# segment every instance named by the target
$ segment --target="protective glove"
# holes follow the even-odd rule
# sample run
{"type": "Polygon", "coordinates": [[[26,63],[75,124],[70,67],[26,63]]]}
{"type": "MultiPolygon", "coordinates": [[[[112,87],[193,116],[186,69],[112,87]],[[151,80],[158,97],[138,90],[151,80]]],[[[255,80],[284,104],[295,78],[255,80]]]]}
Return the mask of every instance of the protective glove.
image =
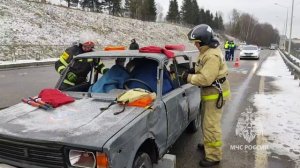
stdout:
{"type": "Polygon", "coordinates": [[[181,78],[184,84],[185,83],[186,84],[187,83],[187,79],[189,74],[187,71],[184,71],[181,76],[181,78]]]}
{"type": "Polygon", "coordinates": [[[190,69],[189,69],[188,73],[191,74],[195,74],[195,70],[196,69],[192,68],[190,69]]]}
{"type": "Polygon", "coordinates": [[[74,81],[75,83],[77,79],[77,75],[76,74],[72,72],[68,72],[67,77],[67,78],[69,81],[74,83],[74,81]]]}

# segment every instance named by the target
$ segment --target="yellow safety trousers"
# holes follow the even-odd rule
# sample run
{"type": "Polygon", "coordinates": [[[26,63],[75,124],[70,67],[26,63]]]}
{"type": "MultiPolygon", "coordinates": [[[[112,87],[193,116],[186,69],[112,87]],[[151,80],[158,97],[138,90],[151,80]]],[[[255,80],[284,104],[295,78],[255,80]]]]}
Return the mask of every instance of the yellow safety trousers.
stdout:
{"type": "Polygon", "coordinates": [[[218,100],[212,100],[210,101],[202,101],[201,105],[202,113],[202,123],[203,139],[205,151],[206,156],[205,157],[206,159],[214,161],[218,161],[222,160],[222,132],[221,123],[222,113],[222,109],[218,109],[216,106],[216,101],[218,100]]]}

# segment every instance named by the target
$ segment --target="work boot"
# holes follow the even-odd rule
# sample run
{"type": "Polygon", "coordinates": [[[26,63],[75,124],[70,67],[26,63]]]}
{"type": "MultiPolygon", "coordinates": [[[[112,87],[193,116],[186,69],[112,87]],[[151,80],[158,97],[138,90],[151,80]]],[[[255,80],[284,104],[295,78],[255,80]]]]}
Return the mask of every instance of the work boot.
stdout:
{"type": "Polygon", "coordinates": [[[219,161],[213,161],[205,159],[204,159],[200,161],[199,164],[201,167],[209,167],[217,165],[221,162],[219,161]]]}
{"type": "Polygon", "coordinates": [[[206,150],[204,148],[204,145],[202,144],[198,144],[197,147],[198,150],[202,151],[206,150]]]}

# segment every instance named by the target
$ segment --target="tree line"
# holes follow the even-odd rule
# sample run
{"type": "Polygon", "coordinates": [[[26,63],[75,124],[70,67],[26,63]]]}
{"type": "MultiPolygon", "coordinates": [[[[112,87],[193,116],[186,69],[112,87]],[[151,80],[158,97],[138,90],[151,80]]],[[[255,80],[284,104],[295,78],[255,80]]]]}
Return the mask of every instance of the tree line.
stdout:
{"type": "Polygon", "coordinates": [[[256,44],[262,46],[268,46],[272,43],[278,43],[279,41],[279,34],[278,30],[274,28],[271,24],[267,23],[259,23],[258,19],[257,19],[253,16],[247,13],[242,13],[238,11],[234,8],[231,15],[229,23],[225,25],[227,33],[235,37],[247,42],[247,44],[256,44]]]}
{"type": "Polygon", "coordinates": [[[220,13],[215,13],[215,16],[210,10],[206,10],[202,8],[199,8],[199,6],[197,2],[197,0],[184,0],[180,10],[179,11],[178,1],[176,0],[170,0],[169,9],[166,18],[167,21],[174,23],[180,23],[193,26],[196,25],[203,23],[210,25],[213,29],[221,30],[225,30],[224,29],[223,19],[220,13]]]}
{"type": "MultiPolygon", "coordinates": [[[[155,0],[126,0],[124,5],[122,8],[121,1],[123,0],[64,0],[68,3],[68,7],[76,5],[80,5],[85,11],[87,9],[94,12],[98,12],[102,13],[107,11],[110,14],[116,16],[126,16],[135,19],[146,21],[151,21],[162,20],[162,10],[156,9],[160,7],[155,2],[155,0]]],[[[178,0],[170,0],[168,12],[166,18],[167,22],[176,23],[192,26],[197,25],[203,23],[209,24],[212,28],[220,30],[224,30],[223,17],[218,13],[213,14],[210,10],[206,10],[199,7],[197,0],[184,0],[179,11],[178,0]]]]}
{"type": "Polygon", "coordinates": [[[87,10],[94,12],[98,12],[100,13],[107,12],[111,15],[118,16],[127,16],[132,18],[141,20],[146,21],[156,21],[156,14],[157,16],[155,0],[125,0],[125,4],[122,8],[121,1],[123,0],[64,0],[68,3],[68,7],[80,5],[81,6],[83,10],[87,10]]]}
{"type": "MultiPolygon", "coordinates": [[[[191,27],[203,23],[210,25],[215,30],[225,30],[226,33],[250,44],[255,44],[263,46],[268,46],[272,43],[278,43],[279,39],[279,32],[270,23],[261,23],[253,16],[247,13],[242,13],[233,8],[229,23],[224,25],[221,13],[217,12],[214,14],[210,11],[199,7],[197,0],[184,0],[180,8],[178,4],[178,0],[169,0],[169,7],[166,18],[168,22],[181,24],[185,26],[189,26],[191,27]]],[[[79,5],[84,9],[87,9],[91,11],[103,13],[108,11],[109,14],[116,16],[124,16],[145,21],[151,21],[162,20],[162,10],[160,6],[155,3],[155,0],[125,0],[125,4],[122,8],[121,1],[123,0],[66,0],[69,8],[72,4],[79,5]]]]}

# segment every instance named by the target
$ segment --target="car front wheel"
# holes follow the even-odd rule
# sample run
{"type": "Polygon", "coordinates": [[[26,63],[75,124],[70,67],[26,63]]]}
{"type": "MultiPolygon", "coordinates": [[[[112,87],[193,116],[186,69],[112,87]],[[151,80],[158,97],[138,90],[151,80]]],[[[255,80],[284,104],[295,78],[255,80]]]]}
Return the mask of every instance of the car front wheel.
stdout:
{"type": "Polygon", "coordinates": [[[133,164],[133,168],[152,168],[153,166],[152,161],[149,155],[148,154],[144,152],[139,152],[141,153],[138,153],[134,160],[133,164]]]}

